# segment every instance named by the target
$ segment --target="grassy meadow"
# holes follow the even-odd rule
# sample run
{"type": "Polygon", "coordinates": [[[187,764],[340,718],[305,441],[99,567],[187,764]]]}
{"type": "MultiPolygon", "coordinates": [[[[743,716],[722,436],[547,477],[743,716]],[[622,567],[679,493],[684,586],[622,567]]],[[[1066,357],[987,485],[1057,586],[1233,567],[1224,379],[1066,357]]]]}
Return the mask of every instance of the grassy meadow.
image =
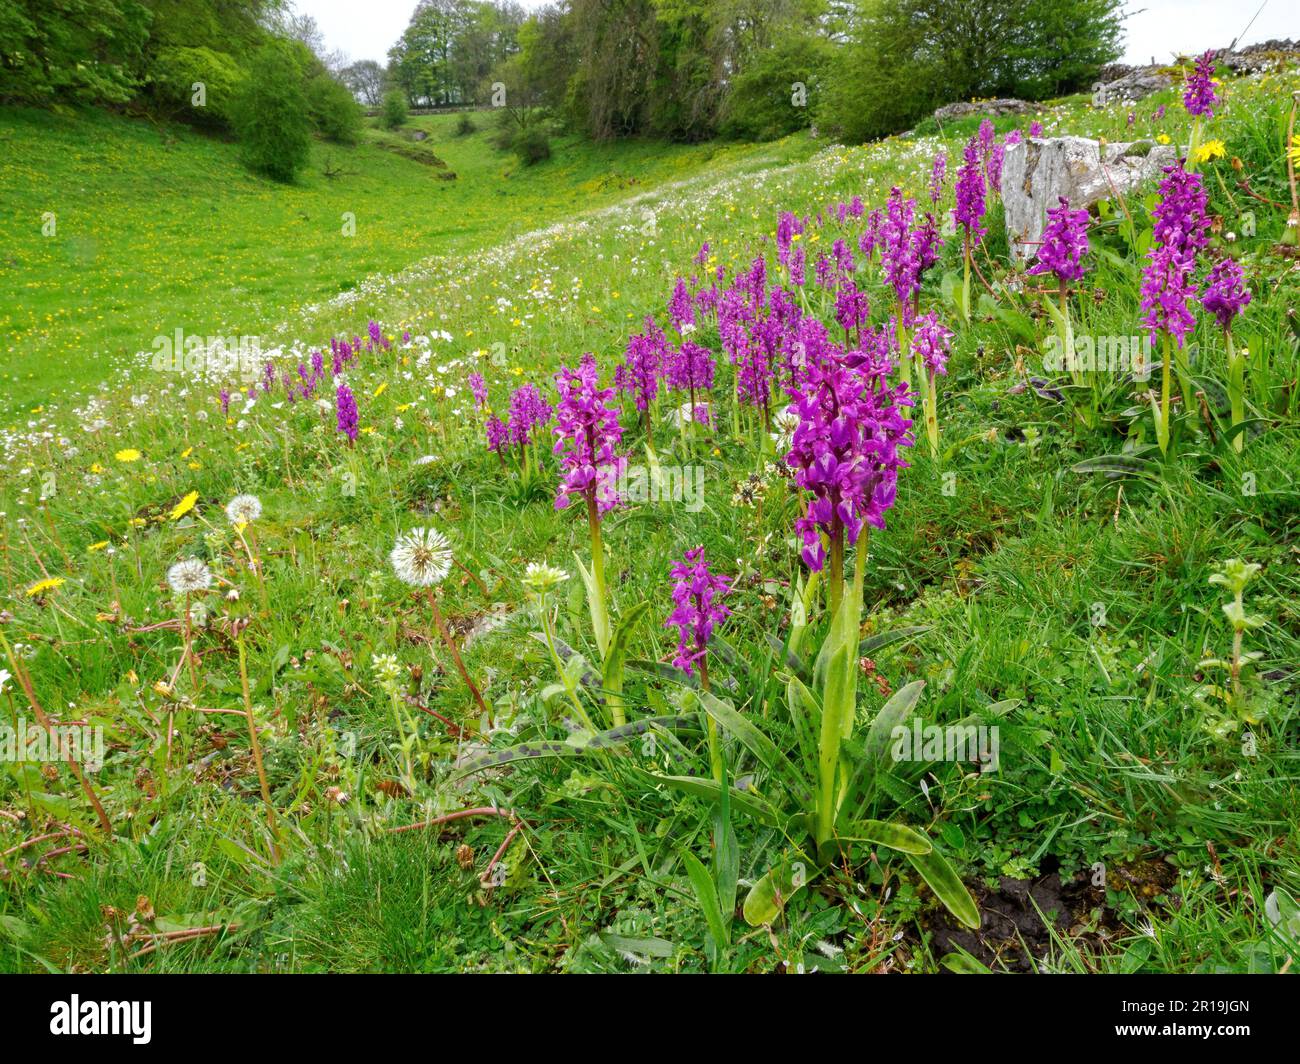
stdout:
{"type": "MultiPolygon", "coordinates": [[[[608,601],[627,661],[618,692],[609,686],[579,569],[592,561],[585,513],[553,506],[559,474],[549,427],[529,450],[490,453],[483,426],[527,382],[555,404],[554,372],[593,352],[605,386],[647,315],[664,327],[675,280],[722,288],[763,256],[773,285],[789,283],[775,256],[780,212],[803,216],[809,276],[800,307],[839,336],[833,299],[811,279],[817,255],[846,239],[875,325],[888,327],[893,295],[840,203],[883,209],[895,185],[926,209],[935,152],[949,159],[941,214],[953,209],[953,175],[979,119],[849,149],[800,136],[764,146],[591,145],[559,140],[552,160],[526,169],[445,117],[413,120],[457,178],[375,146],[324,149],[298,187],[276,187],[241,171],[233,145],[118,118],[0,110],[5,416],[0,483],[5,718],[102,727],[106,756],[96,772],[19,760],[0,765],[0,971],[1126,972],[1285,971],[1299,948],[1300,443],[1297,257],[1282,241],[1290,198],[1284,154],[1294,70],[1224,84],[1227,106],[1201,133],[1225,149],[1202,164],[1215,249],[1239,256],[1254,298],[1233,329],[1246,360],[1246,423],[1231,432],[1224,335],[1198,307],[1190,409],[1176,402],[1174,444],[1157,448],[1147,384],[1098,370],[1077,384],[1041,369],[1054,322],[1031,277],[1008,270],[1000,204],[992,198],[965,321],[961,237],[949,234],[919,298],[954,331],[947,373],[935,381],[940,447],[931,454],[919,407],[894,506],[865,542],[852,761],[900,691],[927,723],[997,725],[997,769],[938,758],[880,778],[869,808],[930,838],[981,912],[978,930],[965,926],[895,844],[843,837],[832,860],[802,849],[799,817],[758,815],[814,741],[796,703],[800,677],[819,700],[817,648],[836,637],[830,610],[800,559],[801,493],[756,410],[736,404],[734,369],[720,353],[711,427],[673,421],[680,394],[654,404],[650,432],[624,396],[621,449],[635,466],[682,468],[702,478],[699,498],[632,499],[602,521],[608,601]],[[154,371],[134,354],[178,327],[195,334],[253,332],[276,354],[273,388],[250,398],[216,382],[154,371]],[[707,662],[712,694],[674,667],[670,564],[698,545],[734,583],[707,662]],[[335,384],[288,402],[280,377],[354,336],[358,353],[339,371],[358,404],[355,444],[337,430],[335,384]],[[396,538],[420,526],[448,535],[456,564],[432,592],[406,587],[388,562],[396,538]],[[1261,567],[1245,588],[1240,691],[1226,677],[1235,637],[1213,574],[1233,558],[1261,567]],[[747,894],[777,869],[808,861],[818,874],[789,881],[755,927],[747,894]],[[193,556],[211,570],[212,588],[192,596],[169,588],[168,568],[193,556]],[[569,574],[539,602],[527,565],[544,562],[569,574]],[[233,525],[223,508],[238,494],[258,496],[260,515],[233,525]],[[490,723],[463,680],[458,656],[490,709],[490,723]],[[42,211],[57,212],[58,236],[40,236],[42,211]],[[636,726],[612,735],[618,700],[636,726]],[[356,212],[356,237],[340,236],[341,212],[356,212]],[[477,371],[488,389],[480,410],[468,380],[477,371]]],[[[1087,273],[1070,295],[1075,335],[1127,337],[1141,330],[1138,294],[1156,194],[1150,188],[1093,209],[1087,273]]],[[[1071,98],[995,127],[1186,144],[1190,120],[1173,90],[1128,107],[1071,98]]],[[[717,321],[701,312],[694,339],[719,354],[717,321]]]]}
{"type": "Polygon", "coordinates": [[[679,179],[718,159],[772,156],[771,149],[624,143],[601,147],[577,137],[558,138],[549,166],[529,169],[490,147],[491,115],[479,116],[477,133],[458,137],[455,115],[412,117],[406,131],[427,133],[419,143],[372,128],[357,148],[319,143],[300,182],[288,188],[269,183],[241,166],[238,146],[179,126],[124,119],[89,109],[63,114],[7,108],[0,116],[0,211],[7,239],[0,272],[10,296],[0,310],[1,428],[21,422],[32,406],[61,404],[131,366],[159,335],[263,335],[323,302],[354,290],[372,275],[397,271],[435,254],[459,252],[470,262],[476,250],[665,181],[679,179]],[[380,147],[386,141],[408,149],[415,158],[380,147]],[[444,168],[418,159],[422,154],[443,161],[444,168]]]}

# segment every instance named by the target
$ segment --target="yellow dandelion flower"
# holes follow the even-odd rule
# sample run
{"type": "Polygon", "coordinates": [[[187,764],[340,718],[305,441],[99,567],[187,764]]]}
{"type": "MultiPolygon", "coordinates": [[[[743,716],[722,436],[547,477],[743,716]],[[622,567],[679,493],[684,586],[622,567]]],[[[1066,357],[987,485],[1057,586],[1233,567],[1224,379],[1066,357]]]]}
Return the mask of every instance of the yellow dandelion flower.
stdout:
{"type": "Polygon", "coordinates": [[[1294,166],[1300,167],[1300,140],[1293,137],[1290,149],[1288,153],[1288,157],[1294,166]]]}
{"type": "Polygon", "coordinates": [[[1209,140],[1198,147],[1195,158],[1198,163],[1203,163],[1212,159],[1224,157],[1226,153],[1225,146],[1222,140],[1209,140]]]}
{"type": "Polygon", "coordinates": [[[116,452],[115,457],[118,462],[129,463],[139,460],[142,456],[140,451],[134,448],[126,448],[116,452]]]}
{"type": "Polygon", "coordinates": [[[1170,137],[1164,133],[1159,133],[1156,139],[1161,145],[1166,145],[1170,143],[1170,137]]]}
{"type": "Polygon", "coordinates": [[[27,589],[25,593],[28,598],[35,597],[60,586],[65,583],[65,578],[59,577],[52,577],[37,582],[27,589]]]}
{"type": "Polygon", "coordinates": [[[91,552],[96,552],[105,549],[109,544],[109,540],[104,540],[90,545],[87,549],[91,552]]]}
{"type": "Polygon", "coordinates": [[[193,450],[193,446],[187,448],[183,451],[179,457],[182,459],[188,458],[191,454],[193,450]]]}
{"type": "Polygon", "coordinates": [[[385,391],[389,383],[385,381],[380,384],[372,393],[372,397],[378,397],[385,391]]]}
{"type": "Polygon", "coordinates": [[[196,491],[191,491],[178,502],[171,511],[169,516],[171,520],[175,521],[193,509],[197,501],[199,493],[196,491]]]}

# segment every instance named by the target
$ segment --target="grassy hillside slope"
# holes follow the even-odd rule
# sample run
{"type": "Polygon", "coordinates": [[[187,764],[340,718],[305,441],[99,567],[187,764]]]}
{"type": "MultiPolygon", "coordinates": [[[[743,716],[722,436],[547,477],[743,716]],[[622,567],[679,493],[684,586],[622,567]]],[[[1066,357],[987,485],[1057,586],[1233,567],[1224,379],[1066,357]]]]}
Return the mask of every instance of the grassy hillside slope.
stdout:
{"type": "MultiPolygon", "coordinates": [[[[1283,971],[1300,948],[1269,916],[1268,897],[1300,896],[1300,794],[1296,766],[1300,646],[1300,461],[1295,261],[1276,247],[1286,213],[1258,208],[1256,235],[1236,237],[1250,200],[1235,183],[1234,154],[1259,195],[1288,200],[1280,141],[1295,74],[1231,84],[1229,105],[1207,131],[1227,152],[1205,167],[1220,249],[1232,234],[1256,297],[1237,329],[1249,350],[1250,438],[1238,453],[1209,407],[1225,371],[1224,339],[1204,314],[1193,339],[1207,414],[1185,418],[1168,459],[1153,450],[1146,390],[1114,373],[1095,377],[1101,416],[1086,424],[1084,390],[1040,377],[1050,321],[1026,278],[1008,274],[995,204],[971,324],[961,324],[951,298],[961,250],[950,238],[921,295],[957,332],[939,392],[940,456],[913,447],[886,529],[870,534],[863,635],[904,634],[871,650],[859,689],[858,735],[904,684],[926,681],[918,713],[942,725],[1003,705],[998,771],[938,762],[880,799],[931,836],[975,894],[985,918],[980,933],[958,930],[905,862],[882,847],[852,846],[764,932],[735,923],[729,947],[713,949],[684,854],[714,862],[715,802],[666,787],[656,776],[711,772],[704,742],[689,734],[578,757],[564,722],[571,713],[522,581],[531,561],[570,573],[551,603],[560,640],[596,660],[576,562],[591,550],[582,515],[553,507],[558,468],[544,441],[526,461],[487,452],[482,422],[527,381],[553,400],[552,373],[594,351],[605,383],[646,314],[662,322],[675,277],[730,280],[760,255],[781,282],[772,241],[780,211],[804,214],[810,260],[840,237],[854,246],[863,222],[835,214],[853,196],[881,208],[895,184],[924,203],[935,151],[955,162],[972,125],[802,158],[807,141],[729,151],[627,147],[635,167],[587,148],[511,179],[442,132],[434,145],[463,176],[484,167],[479,236],[404,262],[394,255],[350,288],[267,269],[286,315],[265,328],[284,348],[282,370],[375,324],[391,346],[362,353],[343,373],[360,409],[355,445],[338,434],[331,378],[312,400],[287,402],[281,389],[223,412],[216,385],[142,373],[78,418],[48,402],[0,455],[0,558],[7,590],[0,633],[46,712],[104,727],[107,759],[90,781],[113,833],[67,770],[24,763],[0,773],[0,968],[17,970],[930,971],[947,967],[1063,971],[1283,971]],[[484,729],[424,594],[397,582],[387,557],[397,535],[420,525],[447,532],[459,564],[436,590],[439,611],[496,716],[484,729]],[[1203,662],[1232,648],[1214,569],[1232,557],[1262,565],[1244,608],[1264,621],[1244,637],[1257,659],[1242,714],[1224,704],[1221,672],[1203,662]],[[567,753],[458,779],[468,755],[544,741],[567,753]],[[216,579],[196,610],[165,583],[169,565],[194,555],[216,579]],[[223,508],[243,491],[261,498],[261,517],[235,528],[223,508]],[[247,722],[258,737],[277,825],[268,826],[247,722]],[[602,187],[613,172],[657,175],[645,188],[602,187]],[[472,370],[486,377],[488,410],[477,410],[467,384],[472,370]],[[516,812],[435,823],[440,815],[484,806],[516,812]],[[399,687],[385,693],[385,655],[397,659],[399,687]],[[516,180],[535,183],[535,200],[507,198],[516,180]],[[152,934],[198,929],[154,947],[152,934]],[[193,620],[194,670],[182,653],[193,620]],[[1102,470],[1083,463],[1129,450],[1102,470]]],[[[792,529],[805,497],[778,469],[782,451],[747,409],[732,414],[733,370],[720,358],[716,430],[682,433],[661,400],[650,433],[625,409],[623,451],[701,474],[702,498],[637,501],[610,513],[604,531],[614,620],[649,609],[632,635],[625,697],[631,718],[682,713],[688,688],[672,671],[670,561],[698,544],[737,585],[722,633],[736,654],[711,658],[713,687],[796,758],[781,646],[792,630],[792,588],[806,573],[792,529]]],[[[1089,272],[1073,298],[1079,334],[1128,336],[1137,331],[1141,253],[1121,219],[1148,225],[1146,189],[1094,222],[1089,272]]],[[[1170,91],[1129,109],[1067,101],[1037,114],[1049,132],[1186,140],[1188,122],[1170,91]]],[[[789,851],[786,834],[731,807],[741,892],[789,851]]],[[[725,755],[746,786],[768,794],[775,775],[732,738],[725,755]]],[[[878,263],[860,255],[857,275],[880,325],[893,306],[878,263]]],[[[807,313],[835,321],[827,292],[808,284],[807,313]]],[[[31,715],[17,679],[2,701],[6,715],[31,715]]],[[[807,648],[818,645],[827,617],[815,599],[807,648]]],[[[248,262],[274,253],[250,227],[248,262]]],[[[606,709],[590,685],[578,694],[593,715],[606,709]]],[[[696,338],[719,347],[707,315],[696,338]]]]}
{"type": "Polygon", "coordinates": [[[5,237],[0,271],[0,426],[19,418],[32,406],[65,400],[102,382],[160,335],[260,335],[307,307],[353,289],[368,275],[400,269],[431,254],[479,248],[695,171],[719,157],[774,154],[770,149],[624,143],[600,147],[575,138],[559,138],[551,161],[528,169],[487,142],[491,115],[476,115],[481,130],[465,138],[454,135],[456,115],[417,117],[408,128],[430,134],[420,145],[444,159],[457,180],[440,180],[441,171],[365,142],[354,149],[319,143],[299,183],[285,188],[250,173],[239,163],[237,146],[187,130],[93,112],[62,114],[0,108],[0,223],[5,237]],[[347,214],[355,221],[355,235],[343,235],[347,214]],[[52,235],[45,235],[48,214],[55,216],[52,235]]]}

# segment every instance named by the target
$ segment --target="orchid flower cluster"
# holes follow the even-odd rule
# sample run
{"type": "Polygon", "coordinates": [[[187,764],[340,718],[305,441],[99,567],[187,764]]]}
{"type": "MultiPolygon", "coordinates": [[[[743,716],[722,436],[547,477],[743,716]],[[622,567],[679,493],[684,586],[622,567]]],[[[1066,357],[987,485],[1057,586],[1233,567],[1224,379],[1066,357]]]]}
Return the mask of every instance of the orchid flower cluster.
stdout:
{"type": "Polygon", "coordinates": [[[566,509],[575,498],[585,502],[592,548],[592,573],[583,570],[598,647],[603,658],[608,652],[611,636],[607,605],[601,525],[601,516],[621,504],[615,481],[623,459],[618,450],[624,432],[619,422],[620,409],[612,404],[614,388],[601,388],[595,355],[584,354],[576,371],[562,365],[555,378],[559,399],[556,416],[554,453],[560,458],[563,475],[554,504],[557,510],[566,509]]]}
{"type": "Polygon", "coordinates": [[[898,469],[907,467],[899,448],[911,446],[910,421],[902,416],[902,408],[912,404],[906,384],[888,384],[889,361],[867,351],[834,352],[810,363],[798,388],[790,390],[799,421],[785,462],[795,471],[795,482],[811,496],[806,512],[794,525],[803,542],[802,558],[812,571],[821,571],[830,557],[829,589],[833,608],[838,606],[842,593],[845,544],[857,542],[864,525],[885,528],[885,514],[895,501],[898,469]]]}
{"type": "Polygon", "coordinates": [[[694,675],[698,668],[702,683],[707,690],[707,650],[714,628],[733,612],[721,601],[731,592],[732,584],[729,579],[711,572],[702,546],[686,551],[683,561],[673,563],[671,574],[675,582],[672,594],[674,608],[663,624],[667,628],[677,628],[679,633],[678,649],[672,664],[688,675],[694,675]]]}

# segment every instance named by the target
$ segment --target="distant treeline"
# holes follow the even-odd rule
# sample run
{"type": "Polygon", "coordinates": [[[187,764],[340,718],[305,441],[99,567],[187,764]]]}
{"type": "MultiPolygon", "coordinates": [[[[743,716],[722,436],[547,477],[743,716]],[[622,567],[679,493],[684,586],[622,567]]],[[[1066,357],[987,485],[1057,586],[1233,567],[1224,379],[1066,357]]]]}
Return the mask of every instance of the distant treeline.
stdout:
{"type": "Polygon", "coordinates": [[[852,142],[899,131],[944,102],[995,95],[1040,99],[1086,88],[1100,68],[1118,56],[1123,0],[562,0],[528,15],[517,3],[485,0],[420,0],[385,66],[370,60],[352,63],[326,53],[312,19],[295,16],[284,0],[3,0],[0,4],[0,101],[43,104],[71,101],[141,106],[203,122],[234,124],[237,102],[256,55],[274,47],[294,62],[309,109],[322,111],[334,84],[369,108],[380,108],[386,94],[400,94],[408,108],[495,105],[510,113],[502,119],[523,129],[543,116],[553,124],[601,140],[631,135],[698,141],[715,135],[765,139],[815,125],[828,134],[852,142]],[[201,107],[193,102],[196,82],[208,90],[201,107]]]}
{"type": "Polygon", "coordinates": [[[374,63],[349,67],[343,74],[372,105],[386,85],[401,89],[411,106],[490,101],[495,90],[511,107],[542,108],[564,125],[598,139],[645,135],[693,141],[721,135],[766,139],[816,124],[833,135],[856,141],[905,129],[941,103],[996,94],[1041,99],[1088,87],[1098,70],[1120,54],[1122,0],[560,0],[527,16],[517,4],[473,0],[421,0],[384,70],[374,63]]]}

